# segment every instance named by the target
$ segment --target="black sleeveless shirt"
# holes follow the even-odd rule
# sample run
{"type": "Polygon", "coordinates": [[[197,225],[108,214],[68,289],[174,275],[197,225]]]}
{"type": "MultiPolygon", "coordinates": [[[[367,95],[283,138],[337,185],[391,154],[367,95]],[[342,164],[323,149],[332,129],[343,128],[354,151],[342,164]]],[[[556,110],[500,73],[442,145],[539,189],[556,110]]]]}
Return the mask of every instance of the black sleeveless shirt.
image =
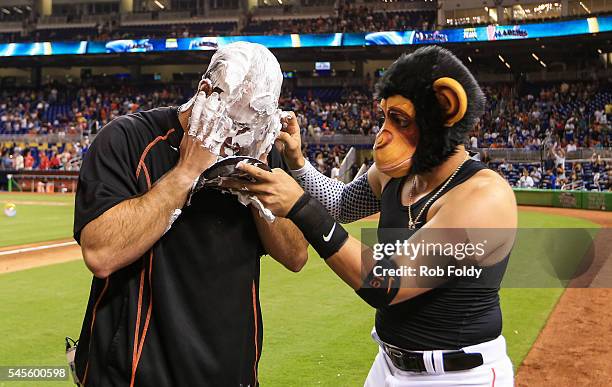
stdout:
{"type": "MultiPolygon", "coordinates": [[[[490,267],[484,267],[479,280],[461,280],[460,277],[447,286],[433,289],[401,303],[377,309],[375,325],[378,336],[385,342],[409,350],[453,350],[495,339],[501,334],[502,322],[498,291],[508,261],[508,256],[500,262],[490,267]],[[492,289],[491,284],[497,284],[492,289]]],[[[407,177],[391,179],[382,192],[379,228],[379,243],[395,243],[398,234],[381,232],[384,228],[405,229],[401,239],[409,237],[414,231],[408,229],[408,208],[401,203],[401,191],[407,177]]],[[[488,168],[483,163],[471,159],[466,161],[453,179],[437,197],[442,196],[454,187],[463,183],[479,171],[488,168]]],[[[426,203],[444,183],[413,204],[411,210],[414,217],[426,203]]],[[[417,229],[424,225],[429,208],[425,208],[421,217],[417,229]]]]}

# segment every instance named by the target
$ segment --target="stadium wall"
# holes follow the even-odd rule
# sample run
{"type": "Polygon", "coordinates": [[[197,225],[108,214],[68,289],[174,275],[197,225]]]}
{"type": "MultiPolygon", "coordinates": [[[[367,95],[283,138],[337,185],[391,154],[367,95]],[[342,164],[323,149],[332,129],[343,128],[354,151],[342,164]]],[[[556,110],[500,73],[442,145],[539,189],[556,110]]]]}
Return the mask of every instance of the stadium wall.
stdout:
{"type": "Polygon", "coordinates": [[[612,211],[612,192],[573,191],[567,190],[551,190],[529,189],[514,189],[517,204],[522,205],[527,205],[553,207],[570,208],[594,210],[612,211]]]}

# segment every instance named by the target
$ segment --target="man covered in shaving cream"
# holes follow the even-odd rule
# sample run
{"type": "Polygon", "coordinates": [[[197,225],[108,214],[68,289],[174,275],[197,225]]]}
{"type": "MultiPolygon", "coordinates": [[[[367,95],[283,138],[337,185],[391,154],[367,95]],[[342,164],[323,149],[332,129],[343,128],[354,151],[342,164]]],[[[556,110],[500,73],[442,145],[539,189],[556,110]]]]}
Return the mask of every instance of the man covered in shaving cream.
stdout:
{"type": "Polygon", "coordinates": [[[182,107],[161,108],[120,117],[102,129],[85,157],[80,174],[76,202],[74,237],[81,245],[85,262],[94,275],[75,360],[76,372],[81,384],[87,386],[256,386],[258,363],[262,348],[262,321],[259,299],[259,257],[267,253],[293,271],[299,271],[307,260],[306,241],[290,220],[276,219],[272,224],[259,215],[259,210],[249,204],[258,202],[248,195],[240,195],[240,203],[234,195],[199,186],[200,175],[220,157],[238,154],[266,160],[270,166],[283,168],[283,162],[272,144],[281,127],[281,112],[276,108],[283,78],[277,59],[263,46],[247,43],[236,43],[224,47],[215,53],[194,97],[182,107]]]}
{"type": "Polygon", "coordinates": [[[269,172],[250,165],[241,166],[256,182],[226,180],[223,185],[256,195],[262,203],[276,215],[292,219],[313,247],[337,275],[356,291],[357,295],[376,309],[375,328],[371,334],[380,348],[365,383],[367,387],[391,386],[513,386],[513,370],[501,332],[502,322],[498,292],[513,242],[517,218],[516,202],[512,190],[502,178],[483,164],[470,158],[463,145],[467,134],[483,112],[484,96],[469,70],[448,50],[431,45],[402,56],[387,69],[376,88],[385,121],[374,143],[374,164],[367,173],[347,185],[322,175],[303,159],[300,149],[300,131],[295,119],[291,119],[279,138],[284,144],[284,155],[300,185],[279,168],[269,172]],[[422,249],[416,255],[407,257],[399,252],[385,253],[382,259],[357,239],[349,235],[339,223],[355,221],[380,211],[378,241],[388,246],[400,245],[407,241],[417,245],[448,243],[455,246],[469,242],[484,243],[483,253],[470,253],[467,259],[451,253],[426,254],[422,249]],[[480,274],[476,277],[423,276],[406,274],[422,265],[429,267],[443,268],[477,266],[480,274]]]}

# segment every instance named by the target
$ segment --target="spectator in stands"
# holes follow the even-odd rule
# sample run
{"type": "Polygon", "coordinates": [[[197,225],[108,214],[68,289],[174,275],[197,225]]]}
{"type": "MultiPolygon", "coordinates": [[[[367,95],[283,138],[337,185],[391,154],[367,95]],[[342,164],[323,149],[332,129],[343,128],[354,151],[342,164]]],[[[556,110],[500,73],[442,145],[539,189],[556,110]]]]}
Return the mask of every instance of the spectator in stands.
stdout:
{"type": "Polygon", "coordinates": [[[0,169],[5,170],[12,170],[13,168],[13,163],[9,150],[3,150],[2,155],[0,161],[0,169]]]}
{"type": "Polygon", "coordinates": [[[551,169],[547,169],[546,172],[544,179],[545,188],[554,189],[558,188],[557,187],[557,179],[555,175],[551,169]]]}
{"type": "Polygon", "coordinates": [[[556,169],[555,175],[556,175],[558,179],[565,179],[566,177],[564,164],[557,164],[556,169]]]}
{"type": "Polygon", "coordinates": [[[54,151],[53,151],[50,159],[49,160],[49,168],[52,169],[59,169],[61,165],[61,163],[58,154],[54,151]]]}
{"type": "Polygon", "coordinates": [[[593,185],[597,191],[601,191],[600,179],[601,175],[600,172],[595,172],[593,178],[593,185]]]}
{"type": "Polygon", "coordinates": [[[565,163],[565,152],[562,147],[561,147],[557,144],[551,148],[552,153],[554,157],[556,167],[557,166],[566,164],[565,163]]]}
{"type": "Polygon", "coordinates": [[[330,176],[333,179],[338,179],[340,178],[339,174],[340,168],[339,170],[339,165],[338,163],[334,161],[333,166],[331,169],[330,176]]]}
{"type": "Polygon", "coordinates": [[[15,152],[14,156],[13,157],[13,169],[18,171],[24,169],[24,158],[22,154],[21,155],[21,150],[18,148],[15,152]]]}
{"type": "Polygon", "coordinates": [[[519,179],[518,186],[521,188],[533,188],[534,186],[534,181],[526,169],[523,169],[521,178],[519,179]]]}
{"type": "Polygon", "coordinates": [[[316,165],[315,166],[320,173],[327,175],[329,175],[327,166],[326,165],[325,161],[321,152],[318,152],[315,157],[315,161],[316,165]]]}
{"type": "Polygon", "coordinates": [[[478,147],[478,139],[475,134],[472,134],[471,138],[470,136],[470,145],[472,149],[477,149],[478,147]]]}
{"type": "Polygon", "coordinates": [[[542,178],[541,172],[541,168],[540,167],[536,167],[530,172],[530,176],[533,181],[535,187],[540,187],[541,178],[542,178]]]}
{"type": "Polygon", "coordinates": [[[38,167],[38,169],[43,170],[48,170],[49,168],[49,160],[45,152],[41,152],[40,157],[40,161],[38,167]]]}
{"type": "Polygon", "coordinates": [[[26,150],[26,156],[24,160],[24,169],[27,170],[32,170],[34,163],[34,158],[32,155],[32,153],[30,149],[26,150]]]}
{"type": "Polygon", "coordinates": [[[584,183],[582,179],[580,178],[576,172],[572,172],[572,173],[568,182],[569,188],[573,190],[584,190],[584,183]]]}

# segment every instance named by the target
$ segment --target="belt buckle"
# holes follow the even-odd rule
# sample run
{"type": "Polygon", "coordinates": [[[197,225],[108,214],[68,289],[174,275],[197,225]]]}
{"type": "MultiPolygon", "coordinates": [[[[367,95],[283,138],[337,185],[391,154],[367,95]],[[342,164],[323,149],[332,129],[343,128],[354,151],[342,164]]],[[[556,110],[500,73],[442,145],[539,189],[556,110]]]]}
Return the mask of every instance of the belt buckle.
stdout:
{"type": "Polygon", "coordinates": [[[403,371],[410,372],[423,372],[423,369],[419,365],[418,360],[414,357],[407,354],[400,350],[393,348],[389,346],[386,346],[387,354],[391,360],[392,364],[399,369],[403,371]]]}

